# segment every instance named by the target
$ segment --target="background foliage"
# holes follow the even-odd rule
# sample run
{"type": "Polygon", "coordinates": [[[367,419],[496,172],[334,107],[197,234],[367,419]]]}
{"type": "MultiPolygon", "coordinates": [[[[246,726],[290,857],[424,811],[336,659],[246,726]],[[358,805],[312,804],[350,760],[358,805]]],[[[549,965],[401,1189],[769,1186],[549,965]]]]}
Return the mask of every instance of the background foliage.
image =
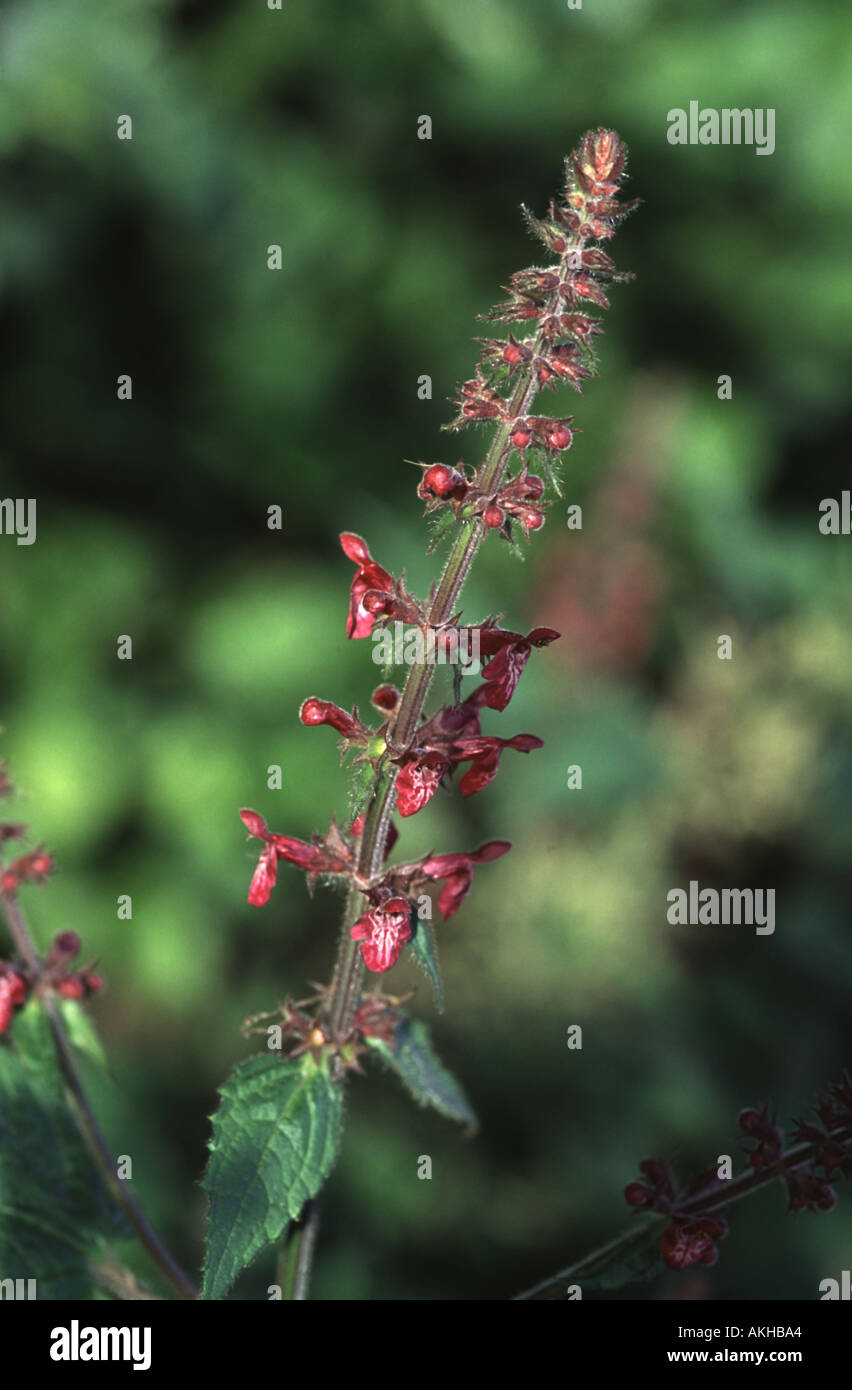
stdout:
{"type": "MultiPolygon", "coordinates": [[[[2,495],[38,497],[38,543],[0,545],[0,707],[22,815],[55,852],[61,872],[27,900],[40,941],[62,926],[80,931],[111,985],[96,1007],[114,1074],[98,1102],[115,1150],[132,1155],[140,1193],[184,1261],[198,1268],[203,1200],[198,1184],[216,1085],[244,1054],[240,1020],[329,975],[339,904],[286,870],[268,909],[244,904],[253,860],[236,809],[255,805],[277,830],[303,836],[347,809],[331,737],[297,723],[304,695],[366,705],[374,674],[366,645],[345,642],[348,565],[335,546],[341,528],[363,532],[380,560],[424,588],[431,574],[408,458],[476,461],[480,439],[440,436],[448,394],[474,363],[475,318],[531,254],[516,205],[545,206],[570,147],[589,125],[613,124],[631,147],[631,192],[645,203],[618,235],[615,259],[639,278],[614,292],[599,378],[579,401],[566,501],[584,505],[584,531],[570,532],[559,504],[524,567],[491,544],[465,594],[467,614],[504,610],[509,626],[555,625],[565,638],[531,662],[507,719],[547,739],[543,753],[506,759],[496,784],[470,804],[445,796],[405,830],[405,856],[511,837],[515,851],[480,875],[465,910],[442,934],[447,1015],[432,1021],[438,1051],[461,1079],[483,1126],[472,1142],[380,1073],[351,1087],[342,1156],[323,1201],[315,1296],[350,1299],[503,1298],[579,1255],[630,1219],[620,1191],[649,1150],[696,1169],[733,1147],[739,1106],[771,1096],[785,1118],[849,1060],[852,618],[846,538],[819,535],[817,503],[848,484],[852,178],[847,158],[852,37],[843,6],[590,0],[577,12],[554,0],[422,0],[288,5],[277,14],[257,0],[17,0],[0,17],[5,86],[0,111],[0,329],[4,341],[2,495]],[[693,877],[708,885],[777,887],[777,934],[667,927],[664,894],[693,877]],[[690,102],[777,109],[777,152],[667,145],[666,112],[690,102]],[[115,400],[115,378],[133,374],[133,404],[115,400]],[[734,661],[715,659],[717,634],[734,636],[734,661]],[[114,659],[120,633],[134,636],[133,663],[114,659]],[[269,504],[284,506],[284,533],[265,529],[269,504]],[[118,894],[133,894],[133,921],[116,921],[118,894]],[[266,270],[268,244],[283,245],[284,271],[266,270]],[[268,764],[283,765],[284,790],[266,791],[268,764]],[[567,1051],[566,1028],[583,1024],[584,1051],[567,1051]],[[716,400],[717,374],[732,374],[733,401],[716,400]],[[114,138],[122,113],[133,115],[133,143],[114,138]],[[433,116],[433,141],[414,138],[419,114],[433,116]],[[433,375],[434,400],[417,401],[419,374],[433,375]],[[418,1155],[433,1156],[433,1181],[416,1180],[418,1155]],[[572,763],[583,765],[583,791],[566,789],[572,763]]],[[[852,1201],[828,1217],[785,1218],[780,1188],[739,1207],[719,1265],[624,1292],[649,1297],[809,1298],[848,1261],[852,1201]]],[[[237,1285],[235,1297],[265,1297],[269,1258],[237,1285]]],[[[417,1012],[433,1017],[429,985],[399,969],[393,985],[418,984],[417,1012]]]]}

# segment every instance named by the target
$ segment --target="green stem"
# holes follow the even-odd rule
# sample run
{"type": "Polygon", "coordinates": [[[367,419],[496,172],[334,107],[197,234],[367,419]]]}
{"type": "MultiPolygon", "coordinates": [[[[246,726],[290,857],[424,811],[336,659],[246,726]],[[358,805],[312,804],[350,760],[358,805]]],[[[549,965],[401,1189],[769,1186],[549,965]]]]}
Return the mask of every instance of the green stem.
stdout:
{"type": "MultiPolygon", "coordinates": [[[[429,614],[429,624],[436,628],[452,617],[464,583],[487,530],[479,517],[462,523],[450,553],[429,614]]],[[[478,486],[483,495],[488,496],[498,490],[513,449],[510,433],[514,420],[526,414],[537,393],[537,382],[531,371],[521,378],[509,402],[507,418],[496,431],[480,471],[478,486]]],[[[406,752],[414,735],[434,672],[434,665],[424,663],[411,668],[388,741],[389,748],[396,755],[406,752]]],[[[537,355],[546,337],[539,330],[534,341],[533,353],[537,355]]],[[[558,306],[558,294],[543,312],[544,317],[558,306]]]]}
{"type": "MultiPolygon", "coordinates": [[[[329,1035],[335,1041],[344,1041],[349,1034],[360,995],[364,967],[358,944],[350,935],[350,929],[358,918],[361,893],[353,880],[347,895],[337,959],[327,1014],[329,1035]]],[[[357,873],[362,880],[370,880],[381,871],[391,812],[395,770],[388,762],[379,770],[361,836],[357,873]]]]}
{"type": "MultiPolygon", "coordinates": [[[[360,892],[353,883],[347,898],[327,1013],[330,1038],[342,1043],[350,1032],[361,989],[363,963],[357,943],[352,940],[348,931],[357,919],[360,892]]],[[[428,614],[432,628],[446,623],[454,615],[459,597],[486,530],[480,518],[473,518],[461,523],[428,614]]],[[[388,763],[378,771],[360,841],[358,875],[363,882],[379,875],[384,859],[397,768],[388,763]]],[[[512,451],[511,432],[514,419],[527,413],[540,387],[531,367],[520,378],[508,405],[507,416],[495,433],[478,475],[478,489],[488,497],[500,487],[512,451]]],[[[411,665],[387,742],[390,754],[399,759],[412,745],[434,673],[434,665],[426,662],[411,665]]],[[[560,300],[556,290],[542,312],[542,319],[558,309],[560,300]]],[[[539,327],[533,342],[533,356],[537,355],[547,340],[539,327]]],[[[565,256],[583,245],[581,240],[572,240],[565,256]]]]}
{"type": "Polygon", "coordinates": [[[282,1300],[303,1301],[307,1299],[309,1280],[318,1226],[318,1205],[316,1199],[310,1199],[306,1204],[298,1221],[291,1223],[285,1236],[278,1267],[278,1278],[282,1293],[282,1300]]]}

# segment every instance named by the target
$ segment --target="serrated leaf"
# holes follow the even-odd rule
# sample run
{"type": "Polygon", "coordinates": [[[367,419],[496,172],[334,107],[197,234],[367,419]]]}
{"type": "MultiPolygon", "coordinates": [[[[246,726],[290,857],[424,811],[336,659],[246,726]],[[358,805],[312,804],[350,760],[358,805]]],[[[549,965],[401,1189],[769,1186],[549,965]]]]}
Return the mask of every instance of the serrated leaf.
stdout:
{"type": "Polygon", "coordinates": [[[297,1219],[306,1201],[318,1193],[336,1158],[342,1119],[342,1089],[330,1080],[327,1069],[309,1056],[290,1062],[270,1053],[252,1057],[237,1067],[220,1091],[221,1103],[213,1119],[210,1157],[202,1184],[210,1200],[202,1298],[221,1299],[239,1273],[269,1244],[278,1240],[289,1221],[297,1219]]]}
{"type": "Polygon", "coordinates": [[[12,1040],[0,1046],[0,1269],[5,1277],[36,1278],[38,1299],[89,1299],[92,1295],[92,1280],[86,1257],[101,1254],[108,1240],[128,1235],[124,1220],[108,1193],[90,1155],[66,1097],[54,1054],[47,1022],[39,1005],[31,1002],[15,1020],[12,1040]]]}
{"type": "Polygon", "coordinates": [[[435,1002],[438,1011],[442,1013],[444,1006],[443,992],[434,933],[430,921],[424,920],[415,920],[415,931],[408,947],[415,959],[428,976],[432,985],[435,1002]]]}
{"type": "Polygon", "coordinates": [[[437,518],[431,522],[430,527],[431,532],[429,545],[426,554],[430,555],[437,549],[444,537],[456,525],[456,517],[448,507],[444,512],[438,514],[437,518]]]}
{"type": "Polygon", "coordinates": [[[368,1037],[366,1041],[401,1079],[418,1103],[434,1108],[446,1117],[464,1124],[473,1132],[478,1126],[478,1121],[460,1085],[439,1059],[434,1051],[427,1027],[422,1022],[403,1018],[397,1026],[393,1046],[375,1037],[368,1037]]]}
{"type": "Polygon", "coordinates": [[[375,786],[375,772],[371,763],[368,761],[356,763],[353,769],[350,790],[350,815],[353,820],[361,813],[375,786]]]}

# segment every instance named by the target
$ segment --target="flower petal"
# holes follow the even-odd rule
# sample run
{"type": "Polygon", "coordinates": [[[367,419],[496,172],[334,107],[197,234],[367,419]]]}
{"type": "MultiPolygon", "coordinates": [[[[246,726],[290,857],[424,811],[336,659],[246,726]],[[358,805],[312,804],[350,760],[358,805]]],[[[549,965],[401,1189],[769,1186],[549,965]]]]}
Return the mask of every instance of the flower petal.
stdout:
{"type": "Polygon", "coordinates": [[[382,906],[373,908],[363,915],[349,931],[352,938],[361,942],[361,954],[368,969],[374,973],[382,973],[390,969],[397,961],[404,945],[411,937],[411,906],[405,899],[393,898],[382,906]]]}
{"type": "Polygon", "coordinates": [[[277,876],[277,857],[274,847],[268,845],[263,851],[251,881],[248,897],[249,904],[258,907],[265,905],[268,901],[277,876]]]}
{"type": "Polygon", "coordinates": [[[251,835],[264,840],[269,840],[269,833],[266,821],[260,814],[248,809],[244,809],[240,811],[240,817],[251,835]]]}
{"type": "Polygon", "coordinates": [[[397,808],[401,816],[407,817],[421,810],[431,799],[448,767],[446,760],[440,754],[432,752],[418,759],[413,759],[403,764],[397,776],[396,784],[397,808]]]}

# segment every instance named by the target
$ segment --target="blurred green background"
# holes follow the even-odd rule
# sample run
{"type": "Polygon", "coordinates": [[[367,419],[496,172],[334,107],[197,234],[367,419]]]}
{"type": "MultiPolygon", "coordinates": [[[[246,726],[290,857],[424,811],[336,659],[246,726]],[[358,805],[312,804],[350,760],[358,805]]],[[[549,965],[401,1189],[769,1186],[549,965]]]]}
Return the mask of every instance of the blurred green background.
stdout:
{"type": "MultiPolygon", "coordinates": [[[[330,974],[340,904],[284,867],[272,903],[258,912],[244,902],[255,857],[236,814],[249,804],[283,833],[305,836],[347,810],[332,734],[300,727],[296,709],[309,693],[367,709],[376,674],[367,643],[346,643],[344,621],[351,567],[336,547],[340,529],[364,533],[379,560],[425,590],[433,571],[408,458],[477,461],[486,436],[442,436],[447,396],[475,362],[477,322],[513,271],[539,258],[516,211],[521,200],[541,211],[559,186],[562,158],[588,126],[614,125],[630,145],[629,195],[644,199],[611,248],[635,283],[614,287],[597,381],[544,407],[577,416],[565,492],[522,566],[496,541],[488,545],[464,596],[470,618],[501,610],[513,629],[552,624],[564,640],[533,657],[510,709],[486,731],[540,733],[547,748],[526,758],[507,753],[497,782],[470,802],[443,795],[403,830],[404,857],[510,837],[514,853],[481,872],[462,914],[439,933],[448,1009],[437,1018],[422,976],[400,965],[390,985],[408,989],[483,1121],[472,1142],[378,1075],[351,1085],[344,1150],[323,1200],[314,1296],[335,1299],[502,1299],[565,1265],[630,1221],[621,1190],[647,1152],[675,1160],[685,1177],[737,1148],[737,1110],[768,1097],[787,1120],[851,1059],[852,624],[848,539],[818,533],[818,502],[849,485],[851,31],[843,5],[588,0],[579,12],[556,0],[363,0],[362,4],[209,0],[29,0],[3,7],[0,128],[1,495],[38,498],[37,544],[0,540],[0,749],[21,792],[13,811],[56,853],[58,875],[25,901],[42,944],[60,927],[79,930],[110,984],[94,1007],[113,1067],[96,1100],[115,1151],[132,1155],[139,1194],[181,1259],[197,1270],[204,1205],[198,1186],[216,1085],[249,1047],[238,1034],[242,1019],[330,974]],[[665,893],[693,877],[705,885],[777,888],[776,934],[668,926],[665,893]],[[668,145],[666,112],[689,104],[776,108],[776,152],[668,145]],[[115,399],[120,373],[133,375],[133,403],[115,399]],[[133,635],[133,662],[115,659],[118,635],[133,635]],[[567,503],[583,505],[583,531],[566,528],[567,503]],[[283,506],[284,531],[266,529],[266,508],[283,506]],[[132,894],[133,921],[117,921],[116,898],[132,894]],[[133,142],[115,139],[120,114],[133,116],[133,142]],[[416,1180],[418,1155],[432,1155],[433,1181],[416,1180]],[[720,633],[733,635],[733,661],[715,657],[720,633]],[[572,1023],[584,1026],[583,1052],[565,1047],[572,1023]],[[266,767],[283,766],[283,790],[267,790],[266,767]],[[733,400],[717,400],[718,374],[732,375],[733,400]],[[270,243],[283,246],[283,270],[266,269],[270,243]],[[433,117],[433,140],[416,139],[418,115],[433,117]],[[583,790],[567,789],[569,765],[582,765],[583,790]],[[417,400],[424,372],[435,398],[417,400]]],[[[773,1188],[738,1206],[718,1265],[625,1290],[621,1297],[815,1298],[819,1280],[849,1267],[852,1193],[829,1215],[786,1217],[784,1192],[773,1188]]],[[[237,1285],[234,1297],[265,1298],[271,1255],[237,1285]]]]}

